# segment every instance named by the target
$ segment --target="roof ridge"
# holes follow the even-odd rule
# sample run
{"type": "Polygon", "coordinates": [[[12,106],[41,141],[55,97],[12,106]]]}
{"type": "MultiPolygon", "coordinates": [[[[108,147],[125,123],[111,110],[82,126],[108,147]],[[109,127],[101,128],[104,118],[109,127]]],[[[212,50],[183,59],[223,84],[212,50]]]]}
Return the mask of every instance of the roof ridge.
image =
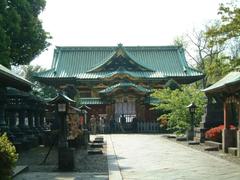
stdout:
{"type": "MultiPolygon", "coordinates": [[[[102,50],[104,49],[109,50],[107,49],[112,50],[117,48],[120,46],[56,46],[55,48],[58,50],[74,50],[81,49],[88,50],[92,50],[94,49],[95,50],[97,49],[102,50]]],[[[159,49],[157,50],[162,49],[177,49],[182,48],[181,46],[171,45],[161,45],[163,46],[159,45],[161,46],[122,46],[123,48],[130,49],[141,50],[143,49],[148,50],[146,49],[150,50],[159,49]]]]}

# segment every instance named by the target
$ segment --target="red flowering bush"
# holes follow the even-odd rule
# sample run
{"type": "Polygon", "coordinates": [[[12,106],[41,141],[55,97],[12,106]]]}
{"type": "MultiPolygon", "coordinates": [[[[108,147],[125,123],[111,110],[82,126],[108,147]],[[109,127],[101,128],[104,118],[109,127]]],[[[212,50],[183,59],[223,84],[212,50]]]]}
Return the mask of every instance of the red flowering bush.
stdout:
{"type": "MultiPolygon", "coordinates": [[[[222,140],[222,130],[224,129],[224,125],[219,125],[219,126],[212,128],[205,132],[205,138],[213,141],[221,142],[222,140]]],[[[234,129],[236,128],[232,125],[230,125],[230,129],[234,129]]]]}

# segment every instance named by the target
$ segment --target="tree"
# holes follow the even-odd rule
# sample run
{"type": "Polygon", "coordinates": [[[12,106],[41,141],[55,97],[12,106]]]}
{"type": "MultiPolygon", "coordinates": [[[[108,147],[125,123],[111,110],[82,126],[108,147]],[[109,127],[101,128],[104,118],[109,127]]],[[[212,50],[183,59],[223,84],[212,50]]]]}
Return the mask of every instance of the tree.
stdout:
{"type": "Polygon", "coordinates": [[[157,109],[165,111],[165,115],[166,113],[168,117],[168,127],[169,129],[179,133],[184,133],[189,126],[190,128],[190,121],[191,123],[190,115],[189,111],[187,107],[191,102],[194,102],[198,107],[196,111],[195,118],[195,126],[199,125],[202,116],[204,112],[205,102],[206,104],[206,99],[204,93],[199,90],[198,90],[192,86],[184,86],[180,89],[172,90],[168,88],[159,90],[157,90],[151,95],[155,98],[158,98],[161,102],[160,104],[156,105],[154,109],[157,109]]]}
{"type": "Polygon", "coordinates": [[[45,0],[23,0],[19,1],[15,0],[1,0],[0,3],[0,64],[10,68],[11,65],[23,65],[28,64],[37,56],[50,45],[47,41],[50,37],[49,33],[48,33],[43,30],[41,21],[38,19],[38,15],[42,12],[46,4],[45,0]]]}
{"type": "Polygon", "coordinates": [[[221,17],[221,19],[218,26],[214,25],[211,25],[206,33],[207,38],[209,39],[209,43],[208,46],[211,47],[217,45],[223,45],[227,47],[226,55],[228,58],[231,70],[233,70],[235,67],[240,65],[240,53],[239,55],[240,40],[239,35],[240,37],[240,10],[239,3],[240,2],[236,1],[231,3],[225,4],[220,4],[219,11],[218,13],[221,17]]]}
{"type": "MultiPolygon", "coordinates": [[[[222,44],[216,43],[212,46],[208,46],[211,41],[217,42],[218,37],[210,37],[206,36],[206,32],[209,30],[210,26],[206,26],[201,30],[192,29],[194,30],[175,40],[175,44],[182,45],[185,50],[187,57],[192,63],[196,68],[203,72],[205,76],[202,81],[203,84],[197,83],[201,88],[205,88],[213,83],[214,83],[224,76],[227,73],[232,70],[233,65],[229,59],[229,53],[230,51],[235,54],[238,52],[237,49],[238,46],[236,42],[232,44],[222,44]]],[[[210,27],[218,27],[219,23],[215,21],[210,27]]]]}
{"type": "Polygon", "coordinates": [[[240,9],[238,6],[238,1],[236,1],[231,3],[225,4],[220,4],[219,10],[218,14],[221,16],[220,25],[218,26],[212,26],[207,32],[207,36],[210,37],[214,37],[219,39],[212,41],[211,41],[210,45],[212,45],[215,43],[223,44],[227,41],[233,38],[239,37],[240,35],[240,9]]]}
{"type": "Polygon", "coordinates": [[[193,29],[191,32],[187,33],[182,36],[177,38],[174,43],[177,45],[182,45],[190,62],[199,70],[203,72],[205,76],[202,81],[202,88],[204,88],[210,84],[209,79],[215,79],[209,76],[210,75],[215,75],[212,73],[209,74],[208,69],[209,71],[208,66],[210,66],[213,64],[215,64],[215,60],[220,58],[222,59],[220,62],[224,63],[225,58],[224,53],[225,47],[221,45],[208,46],[209,40],[205,34],[208,29],[208,26],[205,26],[204,29],[200,30],[193,29]]]}
{"type": "Polygon", "coordinates": [[[54,87],[45,85],[41,83],[40,83],[33,78],[34,73],[36,73],[41,72],[46,70],[40,67],[42,66],[25,65],[25,66],[18,67],[17,66],[18,70],[15,69],[15,73],[17,71],[19,72],[17,73],[26,79],[30,81],[34,84],[32,92],[32,94],[36,95],[43,98],[52,98],[56,96],[56,91],[54,87]]]}

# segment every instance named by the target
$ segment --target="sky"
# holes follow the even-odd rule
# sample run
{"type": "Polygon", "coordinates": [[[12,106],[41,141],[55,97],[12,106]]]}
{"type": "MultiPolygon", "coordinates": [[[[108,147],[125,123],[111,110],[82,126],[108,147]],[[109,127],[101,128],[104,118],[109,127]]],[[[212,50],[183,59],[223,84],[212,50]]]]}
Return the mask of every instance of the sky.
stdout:
{"type": "Polygon", "coordinates": [[[184,34],[192,31],[193,28],[197,29],[208,23],[212,20],[218,18],[217,14],[219,3],[228,2],[227,0],[47,0],[45,9],[39,16],[43,24],[44,29],[51,34],[52,38],[50,41],[51,45],[49,48],[32,61],[32,65],[39,65],[45,68],[49,69],[51,65],[53,54],[54,46],[115,46],[120,43],[126,46],[151,46],[172,45],[175,38],[184,34]]]}

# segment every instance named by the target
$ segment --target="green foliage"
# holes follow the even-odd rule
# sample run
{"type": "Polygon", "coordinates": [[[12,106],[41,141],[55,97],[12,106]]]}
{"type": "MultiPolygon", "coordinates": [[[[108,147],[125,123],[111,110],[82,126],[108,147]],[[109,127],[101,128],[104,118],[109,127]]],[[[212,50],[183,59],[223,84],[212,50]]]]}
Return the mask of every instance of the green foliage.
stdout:
{"type": "Polygon", "coordinates": [[[240,12],[239,1],[238,0],[225,4],[220,4],[219,10],[218,14],[221,16],[221,20],[216,23],[211,25],[207,30],[205,34],[208,39],[208,47],[220,46],[224,47],[224,53],[217,57],[214,57],[213,61],[206,62],[206,72],[209,77],[210,84],[214,83],[225,75],[229,72],[235,70],[240,64],[240,38],[239,40],[240,32],[240,12]]]}
{"type": "Polygon", "coordinates": [[[215,41],[211,41],[210,45],[212,45],[216,43],[222,44],[226,42],[228,40],[240,36],[240,8],[236,6],[238,5],[235,3],[230,3],[226,4],[221,4],[219,8],[219,12],[218,13],[221,17],[220,25],[218,26],[212,26],[207,32],[207,36],[210,37],[217,37],[217,41],[215,38],[215,41]]]}
{"type": "Polygon", "coordinates": [[[32,91],[32,94],[43,98],[51,98],[55,97],[57,93],[56,94],[56,89],[54,87],[50,86],[40,83],[33,78],[35,77],[33,77],[35,73],[38,73],[46,70],[40,66],[36,65],[38,66],[29,65],[25,65],[25,66],[18,67],[17,66],[18,70],[14,69],[16,71],[21,71],[17,73],[19,74],[25,78],[30,81],[34,84],[32,91]]]}
{"type": "Polygon", "coordinates": [[[0,179],[2,180],[6,180],[11,179],[11,174],[12,176],[13,168],[15,167],[18,157],[18,153],[17,155],[15,147],[12,144],[8,139],[6,134],[2,134],[4,135],[0,136],[0,179]]]}
{"type": "Polygon", "coordinates": [[[195,118],[195,123],[194,121],[195,126],[199,125],[199,123],[204,112],[204,108],[206,101],[206,99],[204,93],[198,90],[192,86],[184,86],[180,89],[172,90],[168,88],[160,90],[156,90],[152,95],[153,97],[158,98],[160,99],[161,103],[157,105],[156,105],[154,109],[159,109],[170,113],[166,114],[168,115],[168,128],[173,131],[182,133],[185,132],[187,128],[189,128],[191,120],[189,111],[187,107],[191,102],[193,102],[199,107],[196,109],[195,118]]]}
{"type": "Polygon", "coordinates": [[[48,33],[43,30],[41,21],[38,19],[38,15],[42,12],[46,4],[45,0],[18,0],[20,1],[12,0],[1,0],[0,5],[0,64],[10,68],[10,65],[19,65],[28,64],[38,55],[50,45],[47,41],[50,37],[48,33]]]}
{"type": "Polygon", "coordinates": [[[219,57],[214,59],[213,58],[210,62],[207,58],[205,61],[206,66],[205,71],[207,78],[207,86],[213,84],[219,80],[232,70],[232,66],[228,59],[227,59],[223,57],[219,57]]]}

